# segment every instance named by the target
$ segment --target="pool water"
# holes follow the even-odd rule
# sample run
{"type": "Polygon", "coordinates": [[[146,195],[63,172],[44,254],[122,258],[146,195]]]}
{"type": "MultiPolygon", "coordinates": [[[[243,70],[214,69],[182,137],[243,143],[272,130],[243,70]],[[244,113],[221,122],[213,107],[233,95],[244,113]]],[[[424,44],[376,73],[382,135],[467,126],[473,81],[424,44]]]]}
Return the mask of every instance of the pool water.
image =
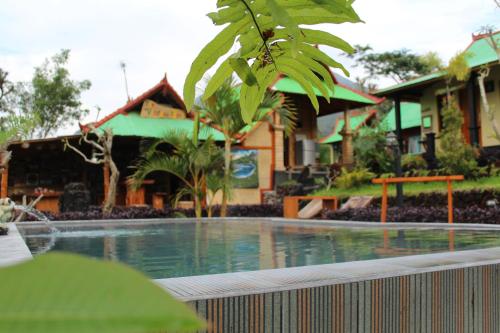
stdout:
{"type": "Polygon", "coordinates": [[[251,222],[247,221],[216,221],[163,223],[159,224],[76,226],[58,227],[59,231],[51,234],[43,229],[30,228],[20,229],[30,250],[35,254],[50,251],[67,251],[98,258],[121,261],[143,272],[152,278],[165,278],[302,266],[344,262],[429,253],[483,248],[500,246],[500,231],[484,230],[403,229],[351,228],[332,226],[311,226],[255,220],[251,222]]]}

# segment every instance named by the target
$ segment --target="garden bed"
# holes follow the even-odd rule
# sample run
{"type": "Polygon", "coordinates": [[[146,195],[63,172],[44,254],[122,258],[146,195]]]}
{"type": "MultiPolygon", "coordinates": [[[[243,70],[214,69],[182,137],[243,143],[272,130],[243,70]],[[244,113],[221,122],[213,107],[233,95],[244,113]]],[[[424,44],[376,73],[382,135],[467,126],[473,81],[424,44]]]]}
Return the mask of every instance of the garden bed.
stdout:
{"type": "MultiPolygon", "coordinates": [[[[54,214],[44,212],[49,219],[54,221],[89,220],[118,219],[118,220],[141,219],[165,218],[188,217],[195,217],[194,209],[180,209],[166,208],[161,210],[148,207],[115,207],[112,214],[104,215],[100,207],[94,206],[83,212],[69,212],[54,214]]],[[[282,205],[236,205],[228,207],[228,217],[283,217],[283,211],[282,205]]],[[[213,216],[218,218],[220,208],[214,206],[213,216]]],[[[204,215],[206,218],[206,211],[204,215]]]]}

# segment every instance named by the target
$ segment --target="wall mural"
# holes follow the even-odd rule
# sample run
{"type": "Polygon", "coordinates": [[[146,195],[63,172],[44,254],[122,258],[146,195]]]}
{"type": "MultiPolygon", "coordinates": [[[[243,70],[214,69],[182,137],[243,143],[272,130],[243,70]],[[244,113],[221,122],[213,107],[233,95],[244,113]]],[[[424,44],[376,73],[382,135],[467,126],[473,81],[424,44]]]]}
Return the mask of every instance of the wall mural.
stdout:
{"type": "Polygon", "coordinates": [[[258,165],[258,150],[251,150],[233,149],[232,152],[233,174],[232,175],[233,184],[234,188],[259,188],[258,165]]]}

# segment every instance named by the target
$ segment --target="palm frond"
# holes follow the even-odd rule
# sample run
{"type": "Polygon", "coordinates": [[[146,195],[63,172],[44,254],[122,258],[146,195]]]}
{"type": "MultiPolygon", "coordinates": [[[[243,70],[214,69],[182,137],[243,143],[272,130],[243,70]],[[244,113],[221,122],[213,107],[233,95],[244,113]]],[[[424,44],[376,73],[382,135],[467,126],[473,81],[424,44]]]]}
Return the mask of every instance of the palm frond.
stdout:
{"type": "Polygon", "coordinates": [[[142,159],[136,167],[135,171],[129,178],[133,186],[136,187],[140,186],[144,180],[150,173],[158,171],[162,172],[166,172],[177,177],[187,185],[190,185],[187,176],[188,169],[185,160],[175,155],[171,156],[166,153],[158,151],[147,156],[147,158],[142,159]]]}

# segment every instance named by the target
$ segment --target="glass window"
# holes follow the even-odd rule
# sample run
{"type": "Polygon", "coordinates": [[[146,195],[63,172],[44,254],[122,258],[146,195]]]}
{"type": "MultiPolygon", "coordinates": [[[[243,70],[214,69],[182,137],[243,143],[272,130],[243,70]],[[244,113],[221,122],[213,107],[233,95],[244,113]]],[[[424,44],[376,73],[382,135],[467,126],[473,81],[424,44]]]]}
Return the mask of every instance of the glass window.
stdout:
{"type": "Polygon", "coordinates": [[[417,136],[410,136],[408,142],[408,153],[411,154],[418,154],[422,153],[421,145],[420,141],[421,139],[419,135],[415,135],[417,136]]]}

